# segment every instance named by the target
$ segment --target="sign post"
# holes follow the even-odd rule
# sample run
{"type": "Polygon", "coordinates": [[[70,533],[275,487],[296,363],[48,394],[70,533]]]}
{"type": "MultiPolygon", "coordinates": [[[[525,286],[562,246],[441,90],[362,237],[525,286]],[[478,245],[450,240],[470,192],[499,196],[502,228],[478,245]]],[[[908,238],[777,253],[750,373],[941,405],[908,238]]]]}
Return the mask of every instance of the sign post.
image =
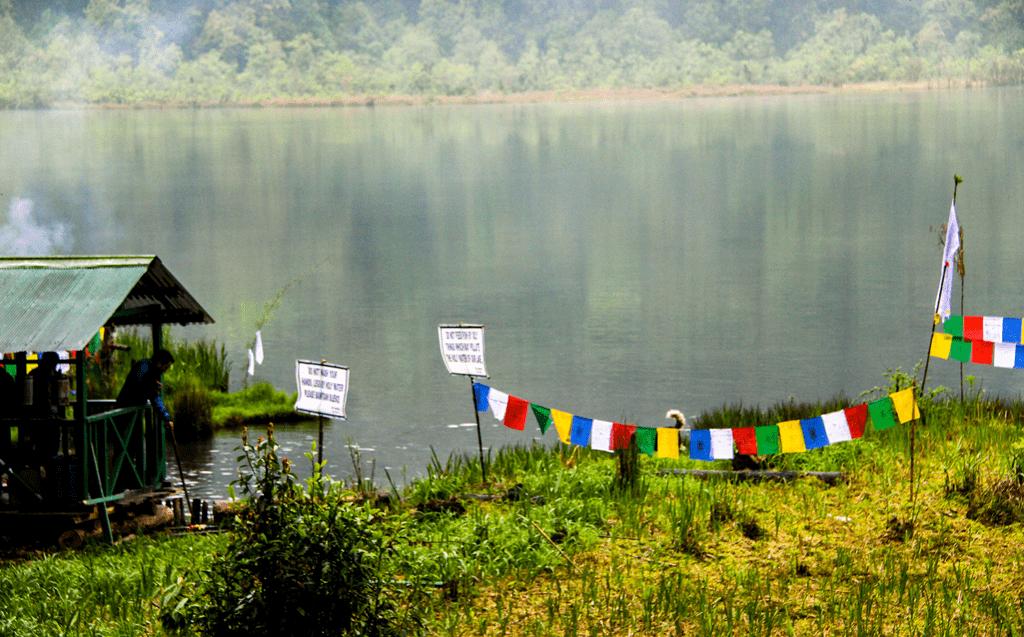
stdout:
{"type": "Polygon", "coordinates": [[[475,419],[482,478],[485,485],[487,481],[486,466],[482,446],[482,437],[479,416],[479,407],[476,402],[476,393],[474,389],[474,376],[487,377],[484,348],[484,325],[457,324],[459,325],[439,325],[438,330],[440,350],[448,372],[452,375],[468,375],[475,419]]]}
{"type": "Polygon", "coordinates": [[[323,471],[323,417],[346,420],[346,407],[349,384],[349,369],[343,366],[328,363],[323,359],[318,363],[302,360],[296,360],[296,379],[298,396],[294,409],[299,412],[318,416],[318,431],[317,462],[321,476],[323,471]]]}

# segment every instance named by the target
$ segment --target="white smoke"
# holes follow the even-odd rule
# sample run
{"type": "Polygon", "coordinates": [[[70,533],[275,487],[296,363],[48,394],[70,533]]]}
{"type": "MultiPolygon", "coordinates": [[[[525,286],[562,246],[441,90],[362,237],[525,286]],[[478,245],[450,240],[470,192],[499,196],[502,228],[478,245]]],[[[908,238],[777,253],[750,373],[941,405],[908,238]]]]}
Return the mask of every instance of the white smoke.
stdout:
{"type": "Polygon", "coordinates": [[[70,243],[70,234],[65,225],[60,223],[44,224],[37,222],[33,214],[33,200],[15,197],[9,207],[6,223],[0,226],[0,253],[9,256],[45,256],[66,250],[70,243]]]}

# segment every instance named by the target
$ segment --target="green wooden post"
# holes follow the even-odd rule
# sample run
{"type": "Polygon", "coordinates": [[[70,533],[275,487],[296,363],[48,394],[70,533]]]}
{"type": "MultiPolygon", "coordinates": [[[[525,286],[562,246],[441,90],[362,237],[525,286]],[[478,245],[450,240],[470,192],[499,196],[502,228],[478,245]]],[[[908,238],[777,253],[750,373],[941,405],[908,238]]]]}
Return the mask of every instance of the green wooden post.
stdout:
{"type": "Polygon", "coordinates": [[[73,429],[76,439],[76,452],[82,465],[81,474],[82,480],[80,494],[84,499],[89,497],[88,481],[89,441],[86,432],[86,419],[88,415],[87,407],[88,403],[86,376],[86,354],[84,348],[76,352],[75,361],[75,385],[76,389],[75,404],[73,411],[73,429]]]}

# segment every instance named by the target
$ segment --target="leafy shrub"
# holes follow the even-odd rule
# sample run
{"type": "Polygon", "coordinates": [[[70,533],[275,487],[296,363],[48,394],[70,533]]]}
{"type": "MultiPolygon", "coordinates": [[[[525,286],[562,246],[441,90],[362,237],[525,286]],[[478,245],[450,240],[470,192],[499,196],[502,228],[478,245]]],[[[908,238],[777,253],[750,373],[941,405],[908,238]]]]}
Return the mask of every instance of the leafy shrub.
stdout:
{"type": "MultiPolygon", "coordinates": [[[[252,445],[244,433],[241,449],[239,479],[233,483],[246,499],[244,508],[235,518],[232,537],[223,555],[218,556],[204,575],[202,584],[181,618],[168,617],[168,623],[184,624],[207,635],[336,635],[408,635],[421,631],[415,614],[403,615],[401,609],[416,609],[416,604],[400,604],[389,569],[391,545],[381,527],[382,523],[369,508],[346,501],[340,488],[327,477],[320,477],[318,465],[304,486],[297,482],[288,459],[279,457],[272,427],[252,445]]],[[[414,586],[405,592],[415,594],[414,586]]]]}

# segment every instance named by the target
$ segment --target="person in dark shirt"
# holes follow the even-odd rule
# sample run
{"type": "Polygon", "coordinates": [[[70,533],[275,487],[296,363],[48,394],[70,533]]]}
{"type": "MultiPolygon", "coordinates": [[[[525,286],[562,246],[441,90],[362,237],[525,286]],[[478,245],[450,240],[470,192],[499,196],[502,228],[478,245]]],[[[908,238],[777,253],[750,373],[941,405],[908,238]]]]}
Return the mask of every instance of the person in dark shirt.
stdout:
{"type": "Polygon", "coordinates": [[[170,368],[174,361],[173,356],[166,349],[160,349],[149,359],[138,361],[133,364],[117,397],[117,404],[123,406],[134,406],[143,405],[149,400],[167,423],[169,427],[173,429],[173,421],[170,414],[165,405],[161,395],[162,381],[162,375],[170,368]]]}

